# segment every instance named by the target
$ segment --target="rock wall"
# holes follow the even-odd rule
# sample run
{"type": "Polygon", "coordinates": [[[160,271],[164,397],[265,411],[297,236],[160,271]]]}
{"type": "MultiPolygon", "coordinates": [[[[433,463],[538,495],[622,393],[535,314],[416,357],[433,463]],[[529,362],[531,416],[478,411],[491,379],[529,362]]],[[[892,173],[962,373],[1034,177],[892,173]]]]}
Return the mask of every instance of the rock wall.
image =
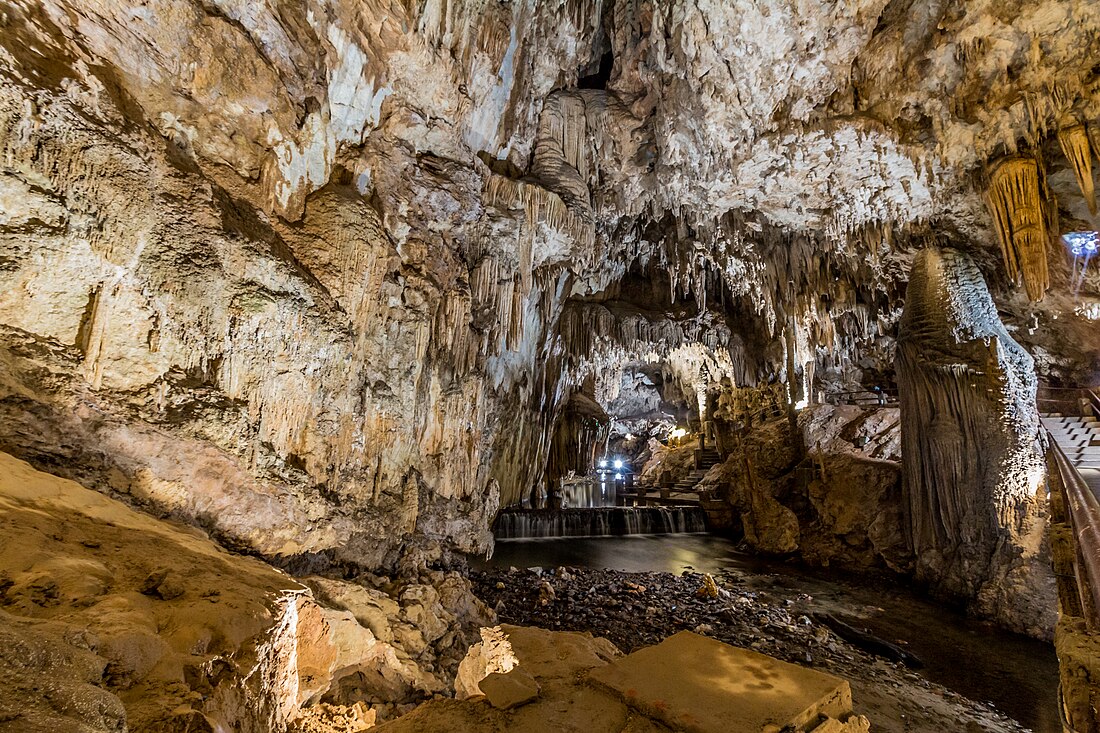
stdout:
{"type": "MultiPolygon", "coordinates": [[[[932,0],[818,3],[554,0],[395,3],[384,0],[202,0],[16,0],[0,16],[0,447],[141,507],[203,526],[228,545],[290,564],[337,562],[393,570],[409,556],[446,564],[454,551],[485,552],[491,516],[541,483],[554,425],[573,388],[592,373],[618,374],[623,361],[667,360],[684,392],[700,400],[713,385],[787,383],[804,398],[816,369],[841,383],[888,364],[912,251],[942,233],[973,244],[990,272],[1002,269],[977,173],[1001,154],[1055,142],[1058,130],[1096,121],[1100,14],[1083,0],[950,7],[932,0]],[[611,297],[660,272],[661,300],[611,297]]],[[[1014,303],[1018,323],[1088,324],[1075,303],[1050,297],[1042,311],[1014,303]]],[[[1077,134],[1070,156],[1046,155],[1044,174],[1072,173],[1073,187],[1050,189],[1070,208],[1086,158],[1077,134]]],[[[1045,342],[1069,375],[1088,355],[1063,338],[1045,342]]],[[[1070,270],[1044,241],[1050,287],[1064,286],[1070,270]]]]}
{"type": "Polygon", "coordinates": [[[782,384],[770,387],[732,390],[719,393],[712,413],[719,445],[726,459],[707,473],[698,487],[726,500],[740,518],[733,530],[742,532],[747,545],[760,552],[796,555],[810,565],[839,567],[854,570],[873,568],[907,574],[913,567],[903,531],[900,480],[899,409],[846,405],[816,404],[799,411],[793,424],[784,406],[782,384]]]}
{"type": "Polygon", "coordinates": [[[847,567],[885,567],[894,572],[906,574],[912,571],[912,557],[904,534],[901,483],[903,458],[900,443],[900,417],[898,408],[822,404],[800,411],[798,422],[807,450],[812,476],[805,489],[812,509],[800,552],[811,564],[847,567]]]}
{"type": "Polygon", "coordinates": [[[536,335],[488,381],[484,359],[501,351],[493,339],[522,332],[532,264],[517,218],[506,209],[482,223],[481,190],[494,175],[472,152],[532,146],[540,100],[589,28],[566,30],[546,9],[477,7],[460,17],[433,4],[418,18],[393,16],[386,7],[284,8],[166,2],[135,18],[125,3],[19,6],[5,14],[5,77],[0,93],[0,143],[6,216],[3,222],[3,444],[21,455],[148,508],[202,524],[234,547],[282,558],[321,553],[373,567],[391,567],[419,536],[458,550],[485,551],[498,499],[489,471],[499,410],[521,404],[510,372],[530,366],[536,335]],[[477,242],[511,227],[512,240],[489,254],[506,269],[486,281],[477,242]],[[382,118],[379,109],[397,87],[409,93],[382,118]],[[431,128],[443,117],[452,120],[443,136],[431,128]]]}
{"type": "Polygon", "coordinates": [[[918,254],[911,276],[898,342],[897,368],[901,403],[906,535],[916,558],[917,575],[940,594],[964,600],[973,610],[1024,632],[1049,636],[1053,629],[1055,600],[1046,527],[1048,512],[1044,480],[1043,440],[1035,403],[1036,381],[1032,359],[1005,331],[982,277],[970,257],[955,249],[928,249],[918,254]]]}

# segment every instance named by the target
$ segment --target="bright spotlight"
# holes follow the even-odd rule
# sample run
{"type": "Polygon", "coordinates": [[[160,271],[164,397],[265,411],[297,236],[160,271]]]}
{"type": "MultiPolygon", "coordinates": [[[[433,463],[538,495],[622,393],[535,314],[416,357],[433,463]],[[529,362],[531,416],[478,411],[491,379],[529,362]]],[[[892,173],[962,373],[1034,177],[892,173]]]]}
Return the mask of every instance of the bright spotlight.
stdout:
{"type": "Polygon", "coordinates": [[[622,480],[622,474],[616,474],[615,477],[616,480],[622,480]]]}
{"type": "Polygon", "coordinates": [[[624,465],[622,460],[618,459],[616,459],[613,464],[613,467],[617,470],[622,469],[624,465]]]}
{"type": "Polygon", "coordinates": [[[1090,257],[1096,254],[1100,248],[1100,233],[1093,231],[1076,231],[1067,233],[1062,236],[1063,241],[1075,257],[1079,257],[1083,256],[1090,257]]]}
{"type": "Polygon", "coordinates": [[[607,466],[607,461],[606,459],[603,459],[599,460],[598,464],[600,468],[606,468],[607,466]]]}

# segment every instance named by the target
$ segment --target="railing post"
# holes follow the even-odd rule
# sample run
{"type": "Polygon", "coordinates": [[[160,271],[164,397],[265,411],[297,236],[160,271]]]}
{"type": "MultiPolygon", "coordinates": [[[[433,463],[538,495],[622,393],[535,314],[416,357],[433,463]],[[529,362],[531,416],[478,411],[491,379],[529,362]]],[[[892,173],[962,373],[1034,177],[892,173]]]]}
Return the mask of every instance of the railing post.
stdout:
{"type": "Polygon", "coordinates": [[[1095,631],[1100,629],[1100,528],[1100,501],[1073,466],[1056,440],[1048,434],[1056,468],[1064,488],[1065,513],[1073,534],[1076,558],[1075,568],[1079,595],[1084,618],[1089,629],[1095,631]]]}

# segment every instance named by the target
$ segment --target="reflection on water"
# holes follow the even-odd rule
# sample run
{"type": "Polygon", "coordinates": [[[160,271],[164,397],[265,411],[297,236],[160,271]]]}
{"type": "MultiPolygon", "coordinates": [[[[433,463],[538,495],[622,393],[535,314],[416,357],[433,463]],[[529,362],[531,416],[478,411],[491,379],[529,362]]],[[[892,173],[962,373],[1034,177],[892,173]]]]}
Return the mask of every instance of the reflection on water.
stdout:
{"type": "Polygon", "coordinates": [[[712,573],[727,569],[738,569],[748,586],[764,594],[785,597],[802,592],[813,597],[814,605],[826,612],[859,618],[859,623],[883,638],[907,641],[912,651],[926,663],[921,675],[974,700],[986,701],[1038,733],[1062,733],[1056,705],[1058,674],[1056,657],[1050,645],[1015,635],[996,631],[924,599],[898,585],[879,582],[869,585],[785,565],[768,563],[738,552],[731,541],[710,535],[639,536],[498,541],[491,561],[471,559],[472,566],[520,567],[568,565],[639,572],[660,571],[679,573],[686,569],[712,573]]]}
{"type": "Polygon", "coordinates": [[[618,538],[571,538],[566,541],[556,539],[498,540],[492,559],[487,563],[473,561],[474,566],[515,567],[547,566],[552,567],[561,565],[622,570],[629,572],[664,572],[679,573],[688,568],[701,572],[716,572],[725,568],[741,568],[765,572],[766,564],[735,550],[733,543],[724,538],[702,533],[670,537],[655,535],[636,535],[618,538]]]}
{"type": "Polygon", "coordinates": [[[589,508],[612,507],[616,506],[616,486],[614,481],[601,481],[597,479],[585,478],[583,479],[562,480],[562,494],[563,508],[589,508]]]}

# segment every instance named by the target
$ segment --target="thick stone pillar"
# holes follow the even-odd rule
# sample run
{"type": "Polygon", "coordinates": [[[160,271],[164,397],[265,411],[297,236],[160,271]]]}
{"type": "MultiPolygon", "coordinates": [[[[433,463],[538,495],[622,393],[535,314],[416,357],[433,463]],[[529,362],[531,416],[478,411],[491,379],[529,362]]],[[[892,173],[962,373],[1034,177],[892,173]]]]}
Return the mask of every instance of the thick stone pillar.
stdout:
{"type": "Polygon", "coordinates": [[[1035,403],[1036,379],[1032,357],[1005,331],[982,276],[969,256],[957,250],[925,249],[914,260],[898,337],[897,366],[902,422],[902,451],[907,538],[916,557],[917,576],[936,594],[964,601],[972,611],[1022,632],[1049,638],[1056,615],[1055,591],[1046,536],[1047,511],[1041,429],[1035,403]]]}

